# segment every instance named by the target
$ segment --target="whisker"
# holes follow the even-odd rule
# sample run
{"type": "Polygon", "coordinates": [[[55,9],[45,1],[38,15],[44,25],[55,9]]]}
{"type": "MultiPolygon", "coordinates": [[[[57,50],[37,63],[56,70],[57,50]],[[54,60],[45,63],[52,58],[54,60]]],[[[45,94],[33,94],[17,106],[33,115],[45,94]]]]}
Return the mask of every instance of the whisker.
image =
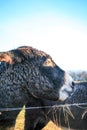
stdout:
{"type": "Polygon", "coordinates": [[[87,109],[83,112],[81,120],[82,119],[83,119],[87,112],[87,109]]]}
{"type": "Polygon", "coordinates": [[[59,111],[59,119],[58,117],[59,121],[59,125],[61,128],[61,110],[62,108],[60,106],[59,111]]]}
{"type": "Polygon", "coordinates": [[[74,120],[75,118],[73,114],[70,109],[70,107],[66,105],[66,110],[67,114],[69,114],[74,120]]]}

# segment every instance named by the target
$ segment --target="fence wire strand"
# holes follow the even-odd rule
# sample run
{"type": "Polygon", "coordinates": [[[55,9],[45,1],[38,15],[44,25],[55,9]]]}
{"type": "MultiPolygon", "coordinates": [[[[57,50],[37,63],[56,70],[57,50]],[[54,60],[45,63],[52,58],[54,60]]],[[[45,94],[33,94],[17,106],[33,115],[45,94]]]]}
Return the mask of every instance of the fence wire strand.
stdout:
{"type": "Polygon", "coordinates": [[[6,111],[15,111],[24,109],[25,110],[31,110],[40,109],[44,109],[48,108],[46,109],[53,108],[59,108],[70,107],[74,106],[78,107],[82,109],[87,109],[87,102],[85,103],[79,103],[67,104],[63,104],[50,106],[45,106],[31,107],[32,106],[27,107],[23,107],[11,108],[0,108],[0,113],[6,111]]]}

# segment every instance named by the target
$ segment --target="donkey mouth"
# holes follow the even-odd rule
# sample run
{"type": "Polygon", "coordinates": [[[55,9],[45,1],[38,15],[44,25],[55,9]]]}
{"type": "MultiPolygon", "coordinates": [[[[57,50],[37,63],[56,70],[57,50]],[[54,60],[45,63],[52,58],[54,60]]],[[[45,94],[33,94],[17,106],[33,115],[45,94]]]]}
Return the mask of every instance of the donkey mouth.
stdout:
{"type": "Polygon", "coordinates": [[[73,92],[74,90],[73,91],[73,86],[69,86],[65,85],[60,89],[59,94],[59,100],[63,101],[67,99],[73,92]]]}

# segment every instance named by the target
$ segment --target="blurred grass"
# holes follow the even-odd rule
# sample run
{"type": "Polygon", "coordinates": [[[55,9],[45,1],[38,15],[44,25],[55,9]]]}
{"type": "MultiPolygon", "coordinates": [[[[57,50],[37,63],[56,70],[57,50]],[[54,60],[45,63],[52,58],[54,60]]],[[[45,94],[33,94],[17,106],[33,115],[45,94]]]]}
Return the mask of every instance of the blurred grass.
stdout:
{"type": "Polygon", "coordinates": [[[24,130],[24,120],[25,110],[23,109],[19,114],[16,120],[15,130],[24,130]]]}
{"type": "MultiPolygon", "coordinates": [[[[24,120],[25,110],[23,109],[19,114],[16,121],[15,130],[24,130],[24,120]]],[[[54,123],[50,121],[46,126],[47,127],[45,127],[41,130],[63,130],[61,128],[57,127],[54,123]]]]}
{"type": "Polygon", "coordinates": [[[47,127],[45,127],[41,130],[63,130],[61,128],[57,127],[54,123],[50,121],[46,126],[47,127]]]}

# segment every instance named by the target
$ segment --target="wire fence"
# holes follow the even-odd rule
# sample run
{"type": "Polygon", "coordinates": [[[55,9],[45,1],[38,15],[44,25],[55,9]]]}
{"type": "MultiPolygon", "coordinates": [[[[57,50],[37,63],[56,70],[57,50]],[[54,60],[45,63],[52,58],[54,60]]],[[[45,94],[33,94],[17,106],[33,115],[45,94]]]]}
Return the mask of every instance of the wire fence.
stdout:
{"type": "Polygon", "coordinates": [[[67,104],[63,104],[50,106],[43,106],[31,107],[32,106],[27,107],[23,107],[11,108],[0,108],[0,113],[4,111],[15,111],[24,109],[27,110],[41,109],[57,108],[71,107],[74,106],[81,108],[82,109],[87,109],[87,102],[83,103],[79,103],[67,104]]]}

